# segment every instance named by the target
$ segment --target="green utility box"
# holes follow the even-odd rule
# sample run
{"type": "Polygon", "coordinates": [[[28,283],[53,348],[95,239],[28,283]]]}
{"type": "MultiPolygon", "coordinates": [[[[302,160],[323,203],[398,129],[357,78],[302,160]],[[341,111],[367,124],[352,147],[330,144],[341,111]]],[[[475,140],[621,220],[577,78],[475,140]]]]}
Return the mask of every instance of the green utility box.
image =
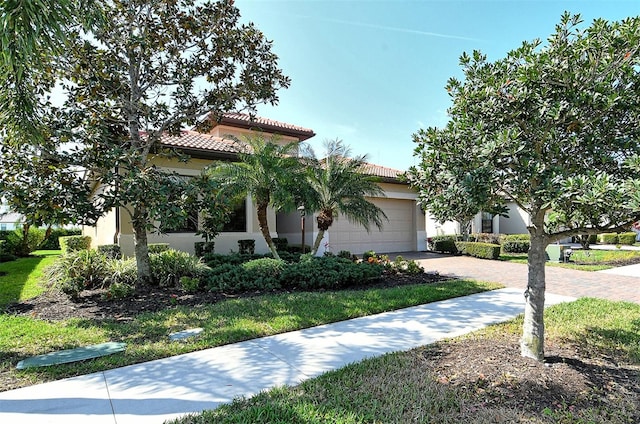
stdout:
{"type": "Polygon", "coordinates": [[[547,261],[556,262],[566,262],[571,254],[571,248],[569,245],[557,244],[551,244],[547,246],[546,251],[547,261]]]}

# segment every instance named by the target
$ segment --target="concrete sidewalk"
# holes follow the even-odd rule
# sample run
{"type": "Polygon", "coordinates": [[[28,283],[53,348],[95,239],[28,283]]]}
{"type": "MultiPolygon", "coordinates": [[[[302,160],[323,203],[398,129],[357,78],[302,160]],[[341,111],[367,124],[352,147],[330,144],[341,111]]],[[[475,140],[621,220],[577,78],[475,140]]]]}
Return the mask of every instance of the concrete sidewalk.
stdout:
{"type": "MultiPolygon", "coordinates": [[[[509,288],[429,304],[248,341],[121,368],[0,393],[0,423],[98,423],[120,424],[161,423],[165,420],[186,414],[214,408],[239,396],[250,396],[268,388],[281,385],[296,385],[302,381],[362,359],[381,355],[389,352],[406,350],[479,329],[487,325],[508,320],[523,312],[524,302],[522,290],[509,288]]],[[[546,306],[574,299],[570,297],[546,294],[546,306]]]]}

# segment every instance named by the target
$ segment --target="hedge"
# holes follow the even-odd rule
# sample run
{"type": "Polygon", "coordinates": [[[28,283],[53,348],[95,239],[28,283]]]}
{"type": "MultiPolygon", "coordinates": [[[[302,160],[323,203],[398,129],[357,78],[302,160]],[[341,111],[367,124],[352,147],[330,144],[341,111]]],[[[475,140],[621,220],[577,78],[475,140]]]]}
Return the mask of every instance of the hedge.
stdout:
{"type": "Polygon", "coordinates": [[[151,254],[157,254],[163,252],[168,251],[170,246],[169,243],[149,243],[148,246],[148,253],[151,254]]]}
{"type": "Polygon", "coordinates": [[[498,259],[500,254],[501,246],[497,244],[484,243],[474,242],[456,242],[455,245],[458,251],[462,254],[485,259],[498,259]]]}
{"type": "Polygon", "coordinates": [[[618,244],[618,234],[614,233],[607,233],[603,234],[599,234],[598,237],[598,242],[604,244],[618,244]]]}
{"type": "Polygon", "coordinates": [[[445,253],[449,253],[454,254],[458,252],[456,245],[456,241],[453,239],[444,239],[432,241],[432,245],[431,250],[438,252],[445,253]]]}
{"type": "Polygon", "coordinates": [[[82,230],[77,228],[70,229],[60,228],[52,229],[51,233],[47,239],[40,245],[39,249],[48,250],[57,250],[61,249],[59,242],[59,237],[68,236],[73,236],[82,235],[82,230]]]}
{"type": "Polygon", "coordinates": [[[89,250],[91,243],[91,236],[74,235],[72,236],[63,236],[59,238],[59,244],[63,254],[65,254],[82,250],[89,250]]]}
{"type": "Polygon", "coordinates": [[[618,234],[618,243],[624,245],[633,245],[636,241],[636,233],[634,232],[624,232],[626,233],[622,233],[618,234]]]}
{"type": "Polygon", "coordinates": [[[499,240],[502,247],[502,250],[506,253],[527,253],[530,247],[530,234],[510,234],[508,235],[501,235],[499,240]]]}
{"type": "MultiPolygon", "coordinates": [[[[475,233],[470,235],[469,242],[475,242],[493,244],[500,244],[500,235],[492,233],[475,233]]],[[[459,242],[464,240],[458,239],[459,242]]]]}

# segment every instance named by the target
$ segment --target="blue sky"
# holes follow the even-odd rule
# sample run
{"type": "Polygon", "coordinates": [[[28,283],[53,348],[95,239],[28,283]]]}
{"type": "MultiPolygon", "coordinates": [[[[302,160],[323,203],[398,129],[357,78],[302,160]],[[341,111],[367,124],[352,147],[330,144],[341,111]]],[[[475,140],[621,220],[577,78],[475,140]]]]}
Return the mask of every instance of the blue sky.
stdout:
{"type": "Polygon", "coordinates": [[[351,0],[332,1],[318,0],[236,0],[244,21],[252,21],[273,42],[280,66],[292,81],[290,89],[280,91],[280,103],[276,106],[260,106],[258,115],[314,129],[317,135],[309,142],[321,154],[323,140],[339,138],[352,147],[354,154],[368,154],[370,162],[403,170],[414,164],[412,134],[422,127],[441,126],[446,123],[450,100],[444,88],[449,77],[462,77],[458,61],[462,53],[480,49],[491,60],[500,59],[525,40],[546,39],[553,31],[563,12],[580,13],[587,25],[595,18],[617,20],[640,14],[640,0],[509,1],[351,0]]]}

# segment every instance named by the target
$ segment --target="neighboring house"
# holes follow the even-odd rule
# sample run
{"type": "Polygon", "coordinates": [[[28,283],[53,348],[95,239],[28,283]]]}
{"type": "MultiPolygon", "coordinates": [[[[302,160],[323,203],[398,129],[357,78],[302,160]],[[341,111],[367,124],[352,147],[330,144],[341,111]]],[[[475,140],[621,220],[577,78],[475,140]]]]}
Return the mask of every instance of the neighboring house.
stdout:
{"type": "Polygon", "coordinates": [[[23,218],[21,214],[9,212],[0,212],[0,231],[10,231],[15,229],[20,226],[23,218]]]}
{"type": "MultiPolygon", "coordinates": [[[[425,250],[424,216],[416,203],[417,194],[397,179],[400,171],[369,164],[367,172],[380,178],[387,197],[371,200],[382,208],[390,219],[380,233],[374,225],[369,234],[364,228],[350,224],[346,219],[338,219],[329,230],[321,247],[322,251],[327,247],[332,251],[349,250],[356,254],[361,254],[368,249],[383,252],[425,250]]],[[[278,141],[284,143],[305,141],[316,134],[310,129],[259,117],[251,117],[245,114],[224,114],[207,135],[193,131],[184,131],[180,137],[164,136],[161,141],[165,146],[179,149],[192,157],[187,163],[172,159],[154,159],[154,163],[160,167],[187,177],[197,175],[214,160],[232,160],[237,157],[233,137],[240,138],[260,133],[266,136],[276,135],[278,141]]],[[[227,228],[215,238],[215,252],[223,254],[238,250],[238,239],[255,239],[257,253],[267,253],[268,249],[260,231],[253,203],[249,197],[238,208],[227,228]]],[[[119,208],[115,208],[99,220],[95,227],[84,227],[83,233],[92,237],[92,245],[119,244],[124,254],[132,257],[134,250],[134,241],[132,227],[127,213],[119,208]]],[[[297,212],[285,214],[268,209],[268,221],[273,237],[286,237],[291,244],[300,244],[302,240],[301,215],[297,212]]],[[[172,248],[194,253],[194,242],[202,241],[202,237],[194,235],[198,228],[189,225],[183,229],[166,234],[149,234],[148,243],[169,243],[172,248]]],[[[305,218],[305,244],[312,245],[316,235],[315,217],[308,213],[305,218]]]]}
{"type": "MultiPolygon", "coordinates": [[[[514,202],[508,202],[506,205],[508,209],[507,213],[508,217],[494,215],[484,212],[478,213],[471,222],[471,233],[517,234],[529,233],[527,227],[532,223],[528,214],[514,202]]],[[[426,218],[426,229],[427,237],[449,234],[461,234],[460,223],[453,221],[447,221],[443,223],[439,223],[427,213],[426,218]]]]}

